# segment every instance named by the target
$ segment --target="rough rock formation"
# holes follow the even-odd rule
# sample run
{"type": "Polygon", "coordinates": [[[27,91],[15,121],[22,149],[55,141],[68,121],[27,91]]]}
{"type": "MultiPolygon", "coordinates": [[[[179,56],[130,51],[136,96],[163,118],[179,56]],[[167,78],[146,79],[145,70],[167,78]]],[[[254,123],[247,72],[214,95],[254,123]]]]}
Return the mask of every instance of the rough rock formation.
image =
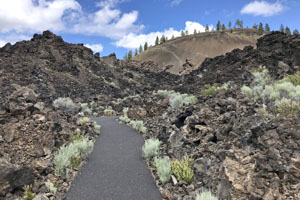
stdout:
{"type": "MultiPolygon", "coordinates": [[[[206,59],[197,70],[183,76],[172,75],[166,72],[152,72],[147,68],[156,65],[152,62],[124,61],[116,59],[114,55],[104,58],[94,55],[91,50],[81,45],[68,44],[59,37],[48,31],[40,35],[35,35],[31,41],[25,41],[12,45],[8,44],[0,50],[0,199],[20,199],[23,195],[23,186],[33,184],[33,193],[40,193],[39,197],[48,192],[45,183],[50,180],[59,188],[55,199],[62,199],[69,185],[70,179],[54,176],[53,157],[58,148],[70,140],[70,133],[78,129],[93,139],[96,134],[89,123],[84,126],[77,123],[78,115],[63,112],[53,107],[52,102],[59,97],[70,97],[76,102],[96,102],[91,111],[98,116],[104,114],[105,106],[110,106],[120,115],[124,107],[129,107],[128,117],[145,120],[148,131],[144,138],[155,136],[162,141],[161,155],[174,159],[180,159],[185,155],[192,156],[195,160],[193,167],[195,176],[191,184],[170,181],[164,186],[158,181],[165,199],[194,199],[197,192],[207,188],[222,199],[299,199],[300,177],[300,138],[299,115],[283,117],[263,118],[257,110],[264,104],[260,101],[254,101],[241,94],[240,87],[251,82],[253,78],[250,72],[253,68],[264,66],[269,70],[273,79],[280,79],[286,74],[291,74],[299,70],[300,62],[300,36],[288,36],[277,31],[258,39],[257,48],[246,47],[242,50],[235,50],[223,56],[206,59]],[[155,92],[160,89],[174,90],[178,92],[193,94],[197,97],[199,103],[176,110],[170,109],[169,100],[158,96],[155,92]],[[229,82],[228,89],[209,96],[201,96],[200,92],[204,89],[206,84],[216,84],[221,85],[229,82]]],[[[154,176],[158,179],[155,169],[152,169],[154,176]]]]}

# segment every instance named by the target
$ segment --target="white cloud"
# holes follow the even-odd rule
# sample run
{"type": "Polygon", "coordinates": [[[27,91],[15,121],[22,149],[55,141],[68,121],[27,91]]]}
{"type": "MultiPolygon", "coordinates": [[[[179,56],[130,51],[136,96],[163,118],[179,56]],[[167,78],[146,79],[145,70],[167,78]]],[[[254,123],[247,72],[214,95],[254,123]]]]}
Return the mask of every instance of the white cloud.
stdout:
{"type": "Polygon", "coordinates": [[[64,24],[62,20],[65,11],[70,10],[80,10],[81,8],[79,4],[74,0],[53,0],[55,1],[38,0],[34,1],[30,0],[0,0],[0,32],[5,32],[14,31],[21,32],[28,31],[33,32],[38,31],[42,31],[46,29],[51,29],[55,31],[64,30],[64,24]]]}
{"type": "Polygon", "coordinates": [[[171,6],[177,6],[184,0],[171,0],[171,6]]]}
{"type": "MultiPolygon", "coordinates": [[[[146,42],[150,45],[154,45],[156,37],[158,36],[159,38],[163,35],[164,35],[170,39],[173,37],[171,36],[177,37],[181,35],[181,30],[175,30],[174,28],[170,28],[161,32],[153,32],[146,34],[139,34],[131,33],[122,37],[122,38],[114,44],[118,47],[122,47],[130,49],[134,49],[139,47],[142,43],[142,45],[146,42]]],[[[188,31],[190,35],[191,33],[192,35],[195,29],[199,32],[204,32],[206,28],[202,25],[196,22],[186,21],[184,31],[188,31]]],[[[210,25],[209,27],[211,31],[214,25],[210,25]]]]}
{"type": "Polygon", "coordinates": [[[4,46],[7,42],[2,40],[0,40],[0,48],[4,46]]]}
{"type": "Polygon", "coordinates": [[[9,43],[13,44],[19,41],[24,40],[28,40],[32,37],[27,35],[21,34],[12,33],[10,34],[5,36],[1,35],[0,36],[1,38],[0,43],[0,47],[3,47],[6,43],[10,42],[9,43]]]}
{"type": "Polygon", "coordinates": [[[284,10],[284,6],[279,2],[271,3],[264,1],[253,1],[243,7],[241,11],[241,14],[250,14],[256,16],[260,16],[269,17],[278,14],[284,10]]]}
{"type": "Polygon", "coordinates": [[[97,3],[98,9],[95,13],[84,13],[79,3],[75,0],[0,0],[0,33],[6,33],[15,31],[18,32],[34,33],[49,29],[53,31],[60,32],[75,33],[88,35],[103,36],[114,39],[119,39],[124,35],[131,33],[131,32],[136,33],[143,29],[144,25],[136,25],[138,15],[138,11],[133,11],[123,14],[121,10],[116,8],[116,5],[126,0],[105,0],[97,3]]]}
{"type": "Polygon", "coordinates": [[[83,45],[91,49],[95,52],[102,52],[103,51],[103,47],[102,44],[87,44],[83,45]]]}

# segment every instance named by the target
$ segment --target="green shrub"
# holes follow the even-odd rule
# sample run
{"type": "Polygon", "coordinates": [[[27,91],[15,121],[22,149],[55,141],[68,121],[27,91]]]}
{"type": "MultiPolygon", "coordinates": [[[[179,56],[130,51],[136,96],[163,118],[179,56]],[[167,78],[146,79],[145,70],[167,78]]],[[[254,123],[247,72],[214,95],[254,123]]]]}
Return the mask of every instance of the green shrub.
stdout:
{"type": "Polygon", "coordinates": [[[80,105],[82,110],[84,110],[88,108],[88,103],[81,103],[80,105]]]}
{"type": "Polygon", "coordinates": [[[29,187],[29,185],[25,185],[23,189],[24,189],[25,200],[33,200],[35,198],[36,194],[32,192],[31,193],[32,188],[31,184],[29,187]]]}
{"type": "Polygon", "coordinates": [[[119,116],[119,120],[127,124],[129,124],[131,120],[129,120],[131,119],[125,116],[121,116],[120,118],[119,116]]]}
{"type": "Polygon", "coordinates": [[[205,89],[200,92],[200,95],[203,96],[211,96],[215,94],[216,92],[216,88],[212,87],[211,88],[205,89]]]}
{"type": "Polygon", "coordinates": [[[53,106],[58,109],[60,109],[67,112],[71,112],[73,113],[78,112],[79,108],[80,107],[76,105],[72,100],[73,99],[67,98],[60,98],[56,99],[53,103],[53,106]]]}
{"type": "Polygon", "coordinates": [[[79,132],[81,131],[76,131],[75,133],[71,132],[70,135],[70,141],[73,142],[77,140],[85,139],[83,138],[86,137],[79,132]]]}
{"type": "Polygon", "coordinates": [[[129,109],[130,108],[126,107],[124,108],[123,109],[123,113],[124,117],[127,117],[128,119],[128,113],[129,109]]]}
{"type": "Polygon", "coordinates": [[[290,114],[294,115],[298,113],[300,110],[300,102],[295,102],[289,99],[284,98],[280,100],[277,100],[275,103],[277,107],[275,110],[275,112],[285,115],[289,115],[290,114]]]}
{"type": "Polygon", "coordinates": [[[194,160],[193,159],[188,157],[184,157],[184,159],[180,160],[176,160],[172,162],[172,172],[176,177],[179,181],[186,181],[184,182],[189,183],[192,181],[194,174],[194,170],[193,172],[192,166],[194,162],[194,160]]]}
{"type": "Polygon", "coordinates": [[[158,90],[157,93],[159,96],[166,97],[170,94],[172,93],[176,93],[174,91],[162,90],[158,90]]]}
{"type": "Polygon", "coordinates": [[[294,74],[292,75],[287,75],[283,80],[283,81],[292,83],[292,84],[296,86],[300,85],[300,73],[299,71],[294,74]]]}
{"type": "Polygon", "coordinates": [[[144,153],[145,157],[149,159],[153,157],[158,155],[160,142],[158,139],[149,139],[145,141],[145,143],[142,148],[144,153]]]}
{"type": "Polygon", "coordinates": [[[146,133],[147,129],[144,125],[144,122],[140,120],[131,120],[129,123],[130,126],[135,129],[139,132],[142,133],[146,133]]]}
{"type": "Polygon", "coordinates": [[[55,155],[53,161],[53,162],[55,166],[55,173],[58,177],[65,173],[68,175],[68,172],[72,169],[72,165],[76,165],[76,161],[78,161],[78,157],[79,158],[83,159],[85,157],[92,151],[94,144],[92,141],[88,140],[88,138],[84,137],[81,138],[72,142],[68,145],[63,145],[55,155]]]}
{"type": "Polygon", "coordinates": [[[86,113],[90,115],[92,114],[92,110],[87,106],[89,106],[88,103],[82,103],[80,104],[81,108],[81,111],[84,113],[86,113]]]}
{"type": "Polygon", "coordinates": [[[219,87],[212,85],[214,86],[208,85],[206,85],[206,87],[207,89],[202,90],[200,93],[201,96],[210,96],[214,95],[218,92],[222,91],[226,91],[228,89],[225,83],[224,85],[219,87]]]}
{"type": "Polygon", "coordinates": [[[82,117],[84,118],[81,118],[79,122],[81,123],[79,124],[85,125],[90,122],[90,118],[86,117],[82,117]]]}
{"type": "Polygon", "coordinates": [[[192,95],[184,94],[179,93],[172,90],[173,91],[163,90],[158,90],[157,93],[159,96],[168,97],[169,99],[169,103],[172,108],[172,109],[176,109],[180,108],[185,105],[195,104],[198,101],[196,97],[192,95]]]}
{"type": "Polygon", "coordinates": [[[46,186],[50,193],[51,193],[55,195],[57,191],[57,189],[54,185],[53,183],[49,182],[48,183],[47,181],[46,186]]]}
{"type": "Polygon", "coordinates": [[[95,122],[93,122],[93,127],[94,125],[95,130],[99,135],[100,133],[101,125],[99,125],[95,122]]]}
{"type": "Polygon", "coordinates": [[[160,179],[163,184],[169,181],[171,174],[171,163],[169,159],[163,158],[155,158],[154,164],[157,169],[157,172],[160,179]]]}
{"type": "Polygon", "coordinates": [[[218,200],[218,198],[213,195],[210,191],[205,191],[200,194],[197,194],[196,199],[197,200],[218,200]]]}
{"type": "Polygon", "coordinates": [[[252,88],[245,86],[242,87],[241,91],[248,96],[254,98],[255,100],[260,99],[265,100],[270,100],[274,102],[275,108],[271,108],[270,110],[274,110],[276,113],[285,115],[292,114],[297,114],[300,110],[300,71],[293,75],[289,75],[282,79],[283,80],[276,81],[272,83],[269,75],[267,69],[261,69],[263,70],[258,70],[252,73],[254,77],[252,84],[252,88]]]}
{"type": "Polygon", "coordinates": [[[132,119],[128,118],[128,114],[129,108],[123,108],[123,116],[119,117],[119,120],[125,123],[125,124],[129,124],[131,120],[132,119]]]}
{"type": "Polygon", "coordinates": [[[115,111],[111,108],[113,107],[109,106],[104,110],[104,114],[108,116],[114,115],[115,113],[115,111]]]}
{"type": "Polygon", "coordinates": [[[241,89],[242,93],[247,95],[249,97],[253,97],[253,89],[252,89],[249,87],[244,85],[241,89]]]}

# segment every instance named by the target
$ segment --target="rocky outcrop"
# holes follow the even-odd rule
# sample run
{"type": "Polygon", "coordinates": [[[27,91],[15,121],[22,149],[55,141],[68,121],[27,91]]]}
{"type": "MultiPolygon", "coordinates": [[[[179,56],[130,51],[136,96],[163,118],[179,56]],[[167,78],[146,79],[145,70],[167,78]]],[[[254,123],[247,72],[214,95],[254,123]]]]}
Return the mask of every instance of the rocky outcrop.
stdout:
{"type": "MultiPolygon", "coordinates": [[[[70,140],[70,134],[77,130],[93,138],[96,134],[90,124],[85,125],[77,124],[78,116],[54,108],[51,103],[58,97],[70,97],[76,102],[94,101],[92,114],[101,115],[106,107],[110,106],[120,115],[124,107],[129,107],[128,117],[145,121],[149,131],[145,134],[145,138],[155,137],[162,141],[161,155],[174,159],[180,159],[187,154],[195,159],[193,167],[195,174],[193,181],[189,184],[173,179],[165,185],[158,184],[167,199],[193,199],[197,192],[207,188],[223,199],[299,199],[300,162],[299,157],[300,145],[298,116],[263,118],[256,110],[262,106],[262,102],[251,100],[240,94],[240,87],[251,82],[253,78],[250,72],[253,68],[264,66],[269,69],[272,78],[279,79],[285,75],[298,71],[300,64],[300,36],[288,36],[278,32],[272,33],[259,39],[256,48],[246,47],[242,50],[235,50],[225,55],[205,60],[198,69],[185,76],[172,75],[166,72],[153,72],[148,69],[155,66],[154,62],[123,61],[116,59],[114,55],[102,59],[97,55],[93,55],[92,51],[80,44],[76,45],[69,44],[49,31],[45,31],[42,35],[36,34],[31,41],[23,41],[14,45],[6,44],[0,51],[0,199],[17,199],[23,195],[23,186],[33,184],[32,191],[39,194],[37,198],[43,199],[48,190],[44,184],[49,181],[55,182],[58,189],[57,199],[61,199],[69,186],[70,179],[61,179],[55,176],[52,162],[54,154],[59,147],[70,140]],[[198,100],[197,104],[176,110],[169,109],[169,100],[156,95],[158,89],[174,90],[178,92],[194,94],[198,100]],[[206,84],[227,84],[228,90],[209,96],[201,96],[200,92],[206,84]]],[[[157,179],[156,171],[152,171],[157,179]]]]}
{"type": "Polygon", "coordinates": [[[34,182],[34,177],[33,170],[30,166],[28,167],[23,167],[9,163],[7,160],[1,159],[0,160],[0,196],[4,196],[9,192],[11,192],[17,189],[21,189],[26,185],[32,185],[34,182]]]}

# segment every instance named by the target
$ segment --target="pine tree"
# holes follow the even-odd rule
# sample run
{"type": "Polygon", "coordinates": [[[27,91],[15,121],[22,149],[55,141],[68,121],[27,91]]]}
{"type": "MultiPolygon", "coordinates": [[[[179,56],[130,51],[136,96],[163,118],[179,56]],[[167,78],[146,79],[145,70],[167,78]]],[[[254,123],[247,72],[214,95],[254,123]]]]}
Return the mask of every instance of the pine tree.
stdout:
{"type": "Polygon", "coordinates": [[[127,53],[123,56],[123,60],[128,60],[128,54],[127,53]]]}
{"type": "Polygon", "coordinates": [[[287,25],[285,29],[285,34],[290,35],[291,35],[291,31],[289,27],[287,25]]]}
{"type": "Polygon", "coordinates": [[[266,22],[265,26],[265,30],[266,32],[270,32],[270,28],[268,24],[266,22]]]}
{"type": "Polygon", "coordinates": [[[183,30],[181,30],[181,37],[185,36],[185,34],[183,30]]]}
{"type": "Polygon", "coordinates": [[[229,29],[231,29],[232,23],[233,22],[229,21],[228,26],[229,29]]]}
{"type": "Polygon", "coordinates": [[[205,27],[205,32],[209,32],[209,27],[207,23],[205,27]]]}
{"type": "Polygon", "coordinates": [[[128,60],[131,60],[132,58],[132,51],[131,49],[128,53],[128,57],[127,55],[128,60]]]}
{"type": "Polygon", "coordinates": [[[284,33],[285,31],[284,25],[282,23],[280,27],[280,32],[284,33]]]}
{"type": "Polygon", "coordinates": [[[293,35],[299,35],[299,32],[296,28],[293,32],[293,35]]]}
{"type": "Polygon", "coordinates": [[[138,54],[138,50],[136,48],[135,51],[134,56],[137,56],[138,54]]]}
{"type": "Polygon", "coordinates": [[[155,46],[159,45],[159,37],[157,35],[155,42],[155,46]]]}
{"type": "Polygon", "coordinates": [[[254,24],[252,28],[257,30],[258,28],[257,24],[254,24]]]}
{"type": "Polygon", "coordinates": [[[189,35],[189,33],[187,29],[185,32],[185,35],[189,35]]]}
{"type": "Polygon", "coordinates": [[[166,39],[164,35],[162,35],[162,37],[160,39],[160,44],[162,44],[166,42],[166,39]]]}
{"type": "Polygon", "coordinates": [[[221,30],[224,31],[226,30],[225,24],[222,24],[221,30]]]}
{"type": "Polygon", "coordinates": [[[262,35],[264,32],[263,24],[261,23],[259,24],[258,33],[260,35],[262,35]]]}
{"type": "Polygon", "coordinates": [[[139,53],[141,54],[143,52],[143,48],[141,44],[139,48],[139,53]]]}
{"type": "Polygon", "coordinates": [[[216,26],[216,30],[219,31],[221,30],[221,24],[219,19],[216,26]]]}
{"type": "Polygon", "coordinates": [[[243,20],[240,20],[240,28],[241,28],[245,27],[242,25],[244,25],[243,20]]]}
{"type": "Polygon", "coordinates": [[[144,50],[145,52],[148,48],[148,44],[149,43],[145,42],[144,46],[144,50]]]}
{"type": "Polygon", "coordinates": [[[237,19],[235,23],[235,27],[234,25],[235,28],[240,28],[241,26],[240,25],[241,23],[239,19],[237,19]]]}
{"type": "Polygon", "coordinates": [[[194,35],[197,34],[197,30],[195,28],[194,31],[194,35]]]}

